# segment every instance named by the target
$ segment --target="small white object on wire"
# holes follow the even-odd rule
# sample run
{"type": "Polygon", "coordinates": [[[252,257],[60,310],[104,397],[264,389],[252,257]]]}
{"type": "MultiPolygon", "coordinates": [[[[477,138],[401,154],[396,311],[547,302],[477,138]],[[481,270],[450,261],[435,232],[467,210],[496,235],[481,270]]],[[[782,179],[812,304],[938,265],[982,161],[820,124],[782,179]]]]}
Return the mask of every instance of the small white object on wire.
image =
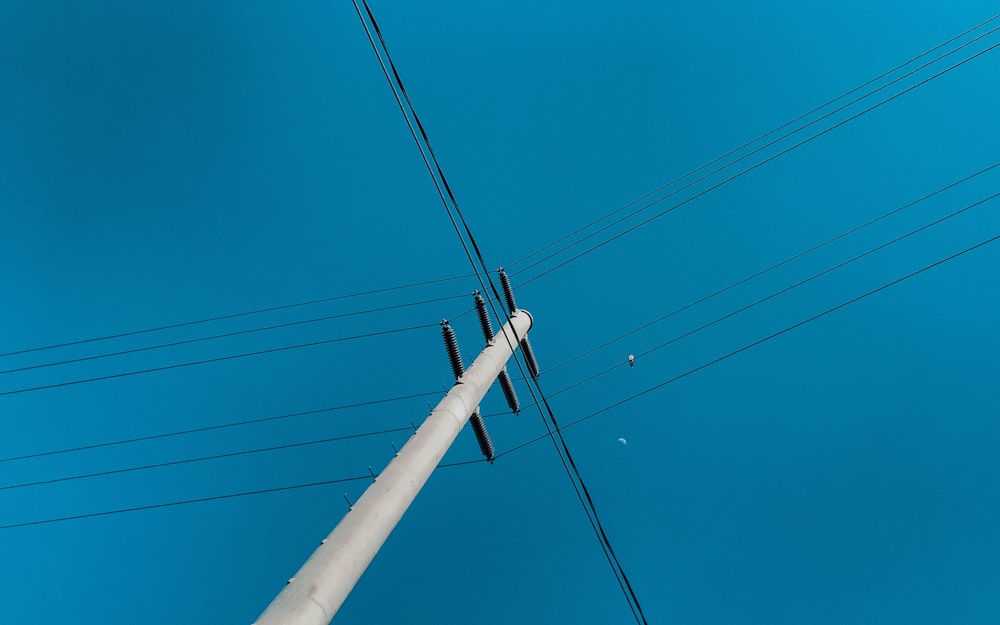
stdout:
{"type": "Polygon", "coordinates": [[[634,366],[635,356],[631,354],[628,356],[628,360],[630,368],[634,366]]]}

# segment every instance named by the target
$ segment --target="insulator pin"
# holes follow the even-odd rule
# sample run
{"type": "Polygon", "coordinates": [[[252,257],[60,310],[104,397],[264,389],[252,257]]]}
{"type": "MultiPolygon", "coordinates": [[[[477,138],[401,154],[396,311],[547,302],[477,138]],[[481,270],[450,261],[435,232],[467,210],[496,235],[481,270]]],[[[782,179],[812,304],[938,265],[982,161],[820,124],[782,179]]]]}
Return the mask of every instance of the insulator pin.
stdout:
{"type": "Polygon", "coordinates": [[[487,308],[484,300],[477,290],[475,293],[475,306],[480,324],[485,339],[488,343],[493,338],[494,332],[487,308]]]}
{"type": "MultiPolygon", "coordinates": [[[[442,334],[454,375],[457,381],[464,374],[464,367],[454,331],[446,321],[442,321],[442,334]]],[[[486,429],[484,421],[477,407],[470,416],[470,422],[480,448],[486,459],[492,463],[495,458],[495,449],[486,429]]],[[[505,396],[508,391],[504,390],[505,396]]]]}
{"type": "Polygon", "coordinates": [[[471,425],[481,450],[485,458],[491,463],[495,460],[495,449],[487,431],[485,425],[484,420],[477,408],[472,414],[470,418],[471,425]]]}
{"type": "Polygon", "coordinates": [[[464,366],[459,349],[456,336],[453,329],[448,325],[447,321],[442,321],[442,334],[448,354],[449,360],[456,380],[460,378],[464,372],[464,366]]]}
{"type": "Polygon", "coordinates": [[[505,367],[500,372],[498,376],[498,380],[508,405],[513,413],[517,414],[519,411],[519,401],[512,382],[505,367]]]}
{"type": "Polygon", "coordinates": [[[521,349],[528,367],[529,371],[533,378],[537,379],[540,375],[538,363],[527,337],[525,337],[520,340],[521,349]]]}
{"type": "Polygon", "coordinates": [[[504,294],[509,311],[512,315],[517,310],[517,306],[512,289],[509,278],[502,267],[497,271],[498,272],[504,294]]]}

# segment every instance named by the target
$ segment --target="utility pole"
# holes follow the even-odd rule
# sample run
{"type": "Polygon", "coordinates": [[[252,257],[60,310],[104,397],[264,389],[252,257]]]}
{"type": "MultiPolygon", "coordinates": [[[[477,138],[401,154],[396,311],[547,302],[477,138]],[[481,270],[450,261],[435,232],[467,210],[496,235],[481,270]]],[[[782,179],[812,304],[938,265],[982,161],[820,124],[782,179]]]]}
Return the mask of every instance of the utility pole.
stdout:
{"type": "Polygon", "coordinates": [[[532,324],[531,314],[523,310],[513,310],[509,320],[464,373],[405,445],[256,621],[256,625],[328,625],[338,610],[483,398],[493,381],[504,368],[515,347],[526,342],[526,335],[532,324]]]}

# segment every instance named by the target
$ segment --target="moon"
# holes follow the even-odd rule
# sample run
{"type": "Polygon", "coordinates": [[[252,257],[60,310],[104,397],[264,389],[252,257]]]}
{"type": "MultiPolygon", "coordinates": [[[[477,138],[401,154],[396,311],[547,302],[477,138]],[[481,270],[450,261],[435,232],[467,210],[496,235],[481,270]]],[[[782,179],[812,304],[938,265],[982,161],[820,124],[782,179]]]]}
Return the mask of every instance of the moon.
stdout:
{"type": "Polygon", "coordinates": [[[624,438],[621,437],[617,439],[622,445],[627,445],[627,440],[624,438]]]}

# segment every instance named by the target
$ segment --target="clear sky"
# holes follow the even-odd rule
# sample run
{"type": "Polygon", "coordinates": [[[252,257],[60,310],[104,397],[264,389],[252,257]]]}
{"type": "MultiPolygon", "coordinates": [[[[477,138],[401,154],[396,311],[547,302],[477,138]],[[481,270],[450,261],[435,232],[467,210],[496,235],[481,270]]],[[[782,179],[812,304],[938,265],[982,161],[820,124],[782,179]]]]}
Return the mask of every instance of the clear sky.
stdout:
{"type": "MultiPolygon", "coordinates": [[[[510,266],[520,305],[534,314],[533,344],[544,371],[796,254],[999,162],[1000,50],[991,50],[530,283],[556,264],[996,44],[999,19],[783,130],[789,132],[844,104],[846,108],[533,267],[524,256],[981,23],[997,12],[992,2],[755,2],[478,3],[373,1],[373,11],[488,264],[510,266]],[[903,75],[981,35],[979,40],[908,76],[903,75]]],[[[45,1],[0,3],[0,354],[418,282],[469,275],[470,268],[349,1],[148,3],[45,1]]],[[[1000,453],[998,240],[567,429],[565,436],[651,624],[991,624],[1000,621],[1000,453]]],[[[25,371],[14,369],[470,293],[478,283],[468,278],[0,358],[0,603],[8,623],[252,623],[365,486],[362,480],[33,525],[25,523],[361,476],[382,469],[451,380],[436,322],[461,314],[472,302],[459,298],[25,371]],[[20,456],[423,393],[423,397],[20,460],[20,456]],[[385,430],[390,433],[33,486],[21,484],[385,430]],[[39,390],[31,388],[321,341],[320,345],[39,390]],[[417,326],[426,327],[347,342],[335,339],[417,326]]],[[[550,441],[542,440],[498,460],[438,470],[337,616],[337,623],[629,623],[632,617],[550,441]]],[[[1000,199],[986,202],[649,354],[648,350],[1000,191],[999,167],[541,376],[559,422],[567,424],[999,234],[1000,199]]],[[[508,415],[497,388],[482,404],[497,450],[508,450],[545,432],[537,410],[508,415]]],[[[473,316],[454,323],[468,363],[482,342],[473,316]]],[[[444,461],[476,460],[479,450],[466,430],[444,461]]],[[[681,187],[674,184],[628,209],[635,210],[681,187]]],[[[693,181],[749,151],[744,150],[684,181],[693,181]]]]}

